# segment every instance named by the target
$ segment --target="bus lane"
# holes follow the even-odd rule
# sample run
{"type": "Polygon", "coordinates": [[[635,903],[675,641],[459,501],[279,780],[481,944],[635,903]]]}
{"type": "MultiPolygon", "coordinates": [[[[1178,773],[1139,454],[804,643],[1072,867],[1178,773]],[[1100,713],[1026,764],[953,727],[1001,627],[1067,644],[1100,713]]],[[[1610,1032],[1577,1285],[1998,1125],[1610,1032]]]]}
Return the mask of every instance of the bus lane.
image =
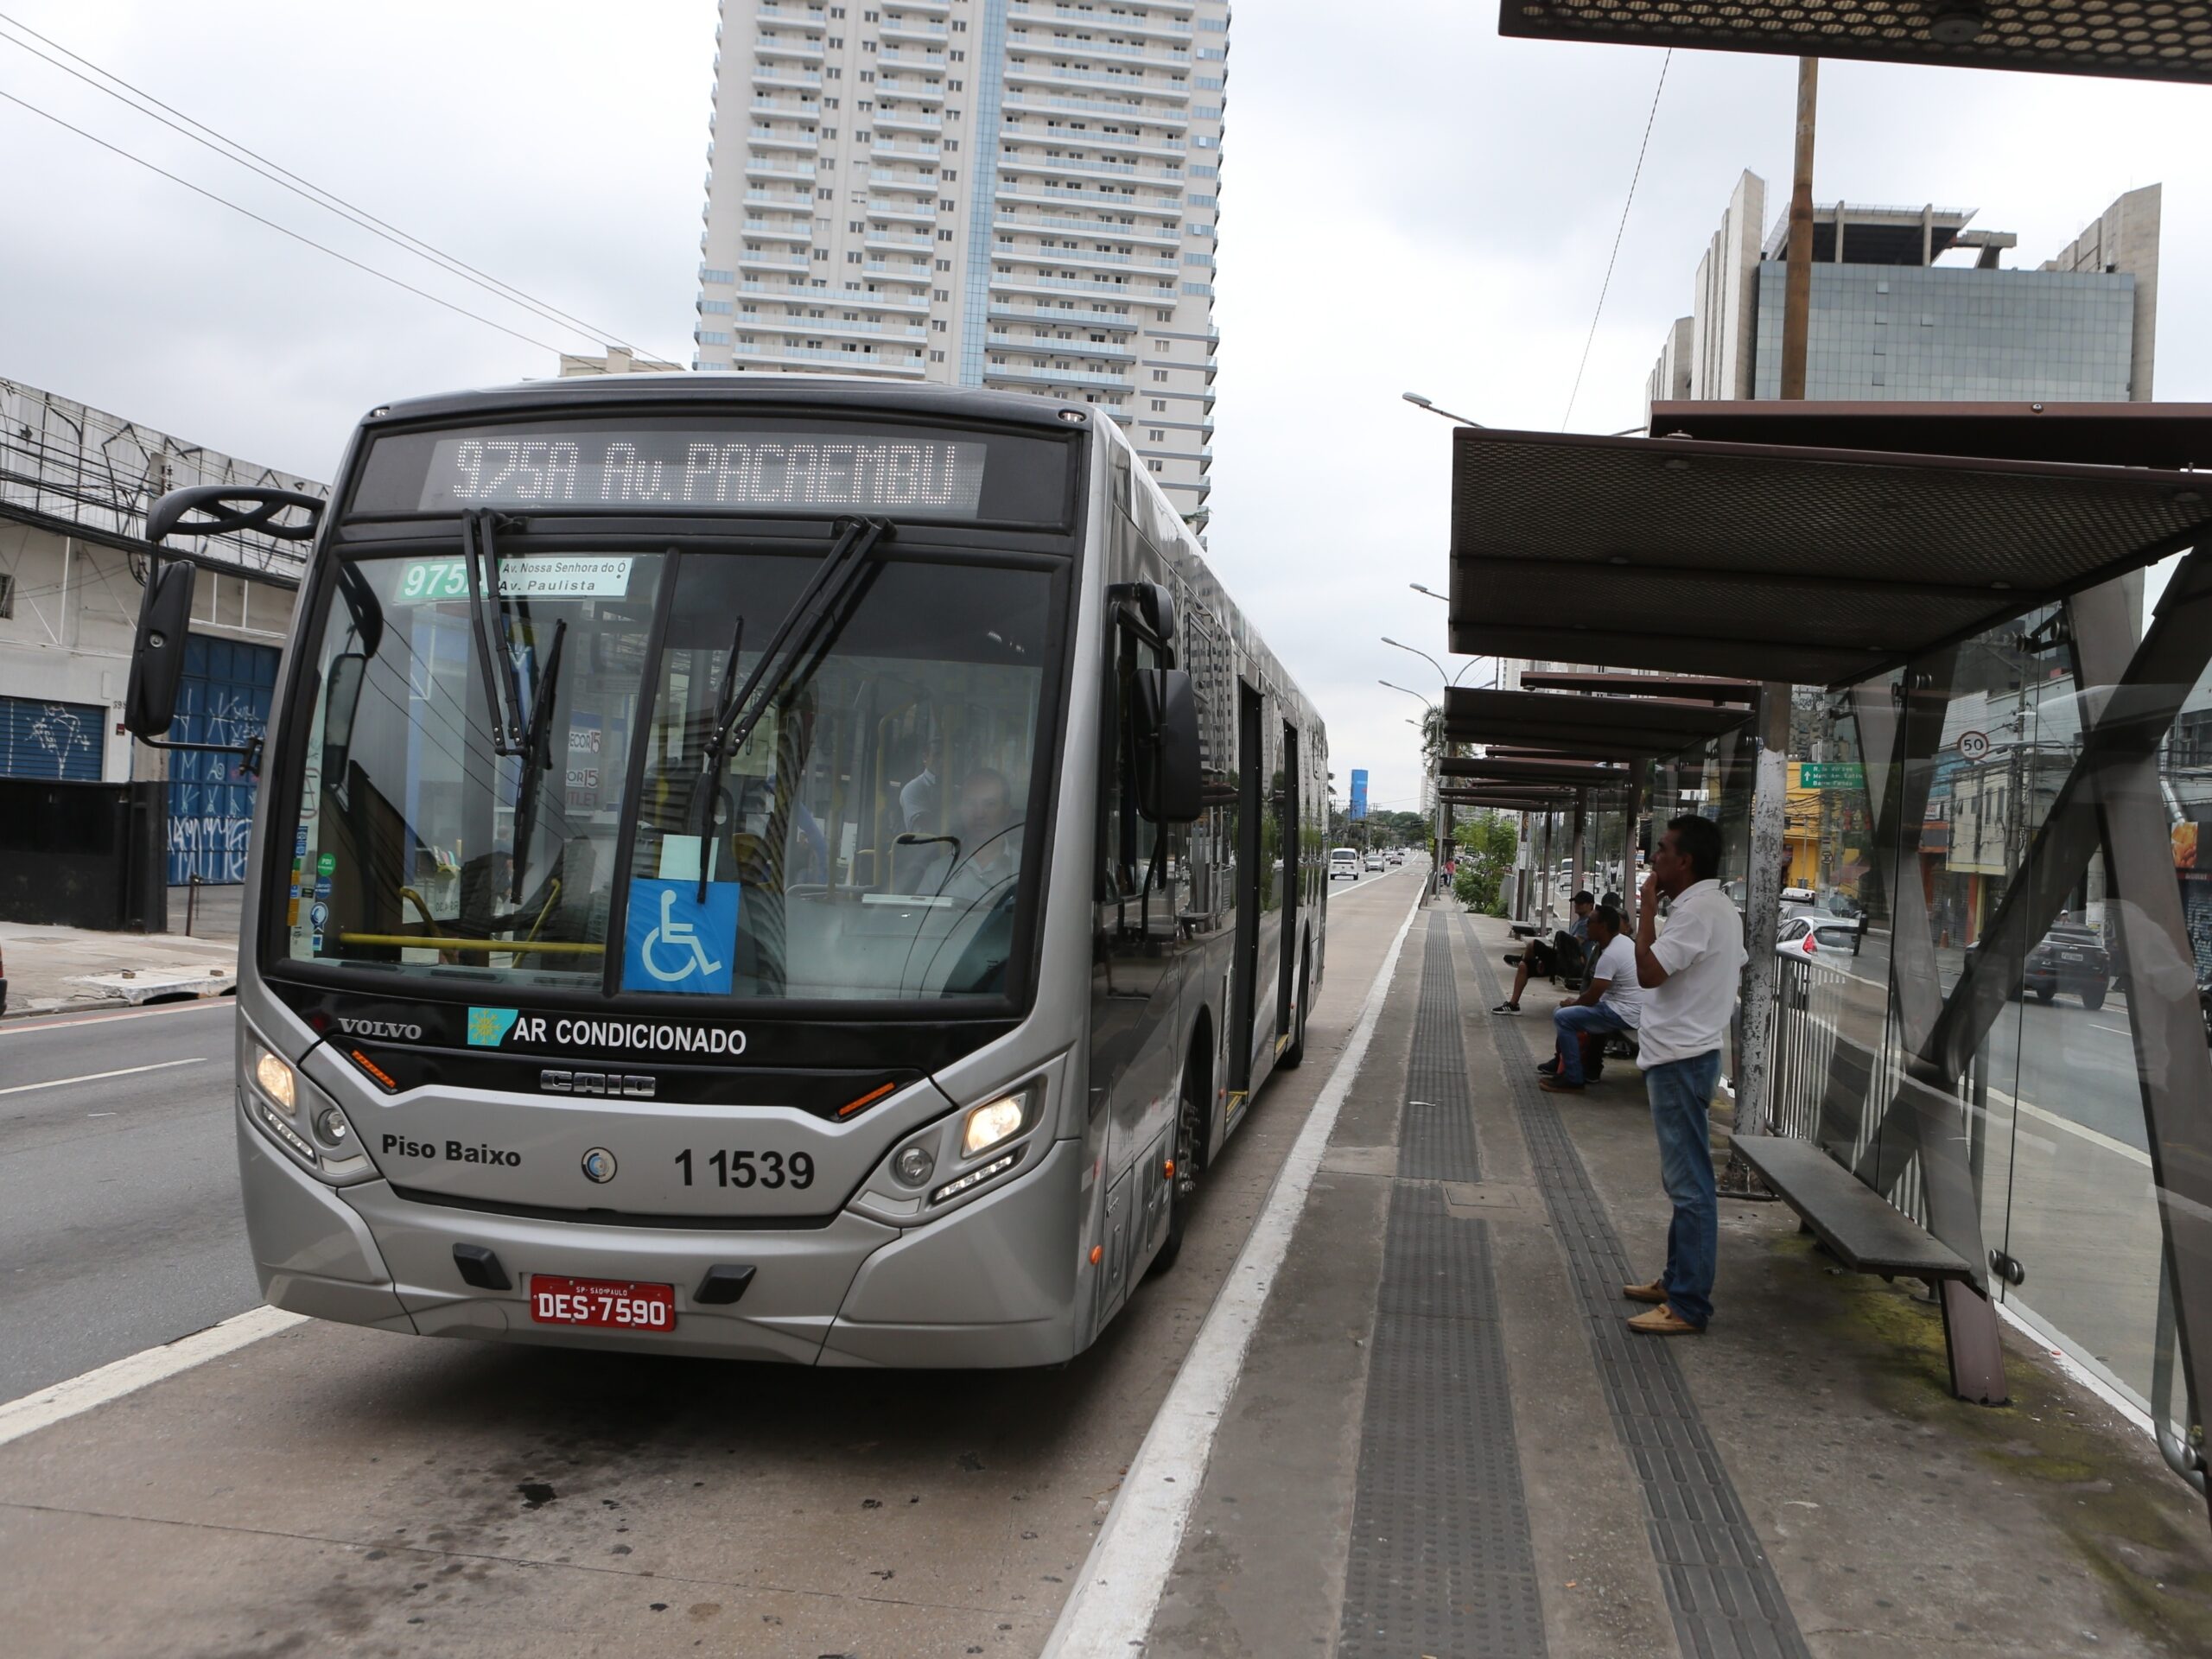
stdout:
{"type": "Polygon", "coordinates": [[[427,1340],[305,1322],[0,1448],[0,1600],[11,1609],[11,1650],[29,1655],[271,1653],[324,1647],[499,1654],[725,1649],[764,1655],[1033,1654],[1077,1574],[1122,1478],[1356,1020],[1365,989],[1421,883],[1410,868],[1332,894],[1326,985],[1314,996],[1306,1066],[1272,1081],[1201,1188],[1180,1262],[1145,1285],[1090,1351],[1058,1371],[931,1372],[818,1370],[427,1340]]]}

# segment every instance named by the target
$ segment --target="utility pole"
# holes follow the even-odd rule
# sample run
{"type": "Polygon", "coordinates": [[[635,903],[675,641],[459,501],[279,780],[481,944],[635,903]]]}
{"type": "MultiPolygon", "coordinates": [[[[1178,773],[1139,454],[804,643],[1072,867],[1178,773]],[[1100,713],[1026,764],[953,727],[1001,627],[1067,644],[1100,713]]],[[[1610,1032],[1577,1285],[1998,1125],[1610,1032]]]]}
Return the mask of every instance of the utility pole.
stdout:
{"type": "MultiPolygon", "coordinates": [[[[1741,1000],[1744,1040],[1734,1104],[1737,1134],[1771,1134],[1774,1060],[1777,1043],[1775,950],[1786,834],[1788,762],[1792,688],[1787,682],[1764,683],[1758,702],[1753,744],[1754,771],[1745,918],[1747,953],[1741,1000]]],[[[1784,400],[1802,400],[1806,395],[1814,213],[1812,180],[1815,143],[1818,59],[1799,59],[1793,181],[1789,205],[1779,392],[1784,400]]],[[[1720,1186],[1731,1197],[1767,1198],[1774,1196],[1740,1159],[1732,1154],[1720,1186]]]]}

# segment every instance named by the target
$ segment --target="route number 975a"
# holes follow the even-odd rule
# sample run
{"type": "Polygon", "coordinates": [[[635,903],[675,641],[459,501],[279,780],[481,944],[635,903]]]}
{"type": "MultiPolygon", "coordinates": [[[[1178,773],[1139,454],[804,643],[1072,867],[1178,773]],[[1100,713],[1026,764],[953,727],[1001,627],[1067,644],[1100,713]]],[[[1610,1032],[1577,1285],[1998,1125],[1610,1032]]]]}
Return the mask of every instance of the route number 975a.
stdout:
{"type": "Polygon", "coordinates": [[[715,1150],[696,1162],[693,1151],[687,1148],[674,1156],[684,1186],[711,1185],[724,1188],[804,1189],[811,1185],[815,1177],[814,1160],[804,1151],[787,1155],[779,1151],[715,1150]]]}

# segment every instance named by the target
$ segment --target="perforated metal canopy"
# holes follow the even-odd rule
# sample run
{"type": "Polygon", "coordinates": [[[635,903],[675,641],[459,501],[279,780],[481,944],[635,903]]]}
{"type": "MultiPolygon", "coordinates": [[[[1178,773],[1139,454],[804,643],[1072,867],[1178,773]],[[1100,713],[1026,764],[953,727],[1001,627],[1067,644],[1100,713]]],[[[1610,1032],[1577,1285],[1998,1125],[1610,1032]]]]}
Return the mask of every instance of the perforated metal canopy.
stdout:
{"type": "Polygon", "coordinates": [[[1658,401],[1650,407],[1650,435],[1725,442],[1746,442],[2181,469],[2212,466],[2212,404],[2166,403],[1937,402],[1735,399],[1658,401]]]}
{"type": "Polygon", "coordinates": [[[1446,757],[1438,763],[1444,779],[1585,787],[1618,787],[1625,785],[1630,775],[1624,769],[1594,761],[1578,760],[1505,760],[1484,757],[1446,757]]]}
{"type": "Polygon", "coordinates": [[[1609,671],[1524,670],[1519,677],[1522,690],[1563,690],[1665,697],[1749,705],[1755,702],[1761,689],[1758,682],[1704,676],[1609,671]]]}
{"type": "Polygon", "coordinates": [[[1748,719],[1749,709],[1676,699],[1451,687],[1444,694],[1444,735],[1447,741],[1488,745],[1495,760],[1497,746],[1528,746],[1591,759],[1622,759],[1675,753],[1721,734],[1748,719]]]}
{"type": "Polygon", "coordinates": [[[1516,36],[2196,82],[2212,81],[2212,9],[2198,0],[2056,0],[1978,4],[1973,0],[1500,0],[1499,32],[1516,36]]]}
{"type": "Polygon", "coordinates": [[[1620,438],[1463,428],[1455,431],[1449,642],[1452,651],[1808,683],[1848,683],[2194,543],[2212,518],[2204,478],[2152,469],[1645,438],[1620,438]]]}

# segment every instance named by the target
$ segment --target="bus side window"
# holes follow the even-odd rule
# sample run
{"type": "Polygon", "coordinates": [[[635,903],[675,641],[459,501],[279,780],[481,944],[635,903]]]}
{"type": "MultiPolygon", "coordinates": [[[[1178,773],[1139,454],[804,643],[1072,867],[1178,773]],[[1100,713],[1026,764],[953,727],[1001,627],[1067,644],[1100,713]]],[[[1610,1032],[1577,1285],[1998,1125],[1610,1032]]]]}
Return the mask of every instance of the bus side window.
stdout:
{"type": "MultiPolygon", "coordinates": [[[[1135,757],[1131,715],[1134,679],[1138,671],[1164,667],[1161,655],[1155,646],[1124,631],[1120,637],[1115,673],[1113,760],[1104,790],[1106,808],[1103,844],[1103,897],[1125,904],[1145,899],[1143,887],[1161,830],[1138,813],[1134,779],[1135,757]]],[[[1148,904],[1135,917],[1123,917],[1123,925],[1144,926],[1148,904]]]]}

